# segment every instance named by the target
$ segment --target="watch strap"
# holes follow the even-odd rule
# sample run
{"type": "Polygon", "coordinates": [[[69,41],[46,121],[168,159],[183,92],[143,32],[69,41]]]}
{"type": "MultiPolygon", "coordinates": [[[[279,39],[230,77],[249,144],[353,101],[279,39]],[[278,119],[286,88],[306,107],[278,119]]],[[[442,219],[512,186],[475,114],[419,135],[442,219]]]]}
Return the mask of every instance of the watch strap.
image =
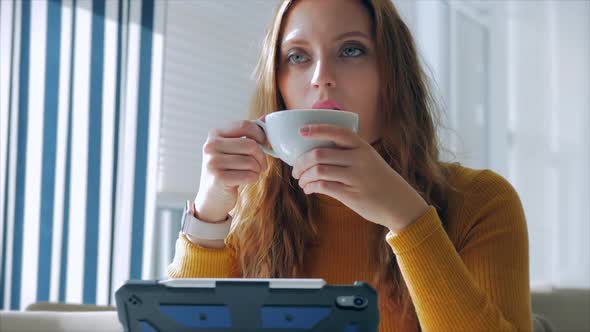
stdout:
{"type": "Polygon", "coordinates": [[[232,219],[229,215],[225,221],[218,223],[207,222],[199,219],[195,216],[195,212],[193,202],[187,200],[183,214],[181,224],[181,232],[194,238],[208,240],[224,240],[229,233],[232,219]]]}

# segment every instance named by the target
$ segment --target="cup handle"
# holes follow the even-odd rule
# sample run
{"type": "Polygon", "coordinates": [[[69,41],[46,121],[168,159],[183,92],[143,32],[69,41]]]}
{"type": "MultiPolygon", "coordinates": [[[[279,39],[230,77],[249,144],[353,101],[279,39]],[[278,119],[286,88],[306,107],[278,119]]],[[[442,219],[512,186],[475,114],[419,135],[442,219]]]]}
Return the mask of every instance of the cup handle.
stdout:
{"type": "MultiPolygon", "coordinates": [[[[273,150],[269,149],[262,145],[258,143],[258,146],[267,154],[275,158],[279,158],[279,157],[273,150]]],[[[267,134],[266,123],[259,119],[255,120],[252,121],[259,126],[264,131],[265,135],[267,134]]]]}

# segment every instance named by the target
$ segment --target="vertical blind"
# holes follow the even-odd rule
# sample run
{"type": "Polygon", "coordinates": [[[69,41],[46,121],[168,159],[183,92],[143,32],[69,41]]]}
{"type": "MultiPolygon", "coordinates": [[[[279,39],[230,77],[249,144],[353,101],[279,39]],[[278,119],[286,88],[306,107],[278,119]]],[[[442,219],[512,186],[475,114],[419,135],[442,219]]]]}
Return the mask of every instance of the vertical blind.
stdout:
{"type": "Polygon", "coordinates": [[[110,304],[114,290],[126,279],[136,279],[151,275],[157,159],[157,140],[159,128],[163,50],[164,2],[151,0],[139,1],[64,0],[34,1],[0,1],[0,115],[0,182],[0,215],[2,222],[0,229],[0,309],[21,309],[35,301],[53,301],[95,304],[110,304]]]}

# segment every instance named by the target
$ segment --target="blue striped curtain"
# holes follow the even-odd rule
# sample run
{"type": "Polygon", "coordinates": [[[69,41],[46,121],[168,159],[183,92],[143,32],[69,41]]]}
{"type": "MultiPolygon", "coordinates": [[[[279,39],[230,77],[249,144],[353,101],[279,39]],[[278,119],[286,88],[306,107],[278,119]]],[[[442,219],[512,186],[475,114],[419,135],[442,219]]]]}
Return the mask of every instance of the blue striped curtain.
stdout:
{"type": "Polygon", "coordinates": [[[54,0],[0,1],[0,219],[0,309],[22,309],[32,302],[47,301],[93,304],[112,304],[114,291],[127,279],[150,278],[154,276],[153,253],[157,152],[161,97],[164,2],[151,0],[138,1],[120,0],[54,0]]]}

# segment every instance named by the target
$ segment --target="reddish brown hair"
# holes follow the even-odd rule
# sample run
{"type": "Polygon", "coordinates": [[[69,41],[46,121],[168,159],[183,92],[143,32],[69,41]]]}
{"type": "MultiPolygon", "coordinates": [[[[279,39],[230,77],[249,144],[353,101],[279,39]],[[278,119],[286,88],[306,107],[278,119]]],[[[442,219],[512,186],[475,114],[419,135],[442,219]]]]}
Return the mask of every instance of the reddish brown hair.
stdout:
{"type": "MultiPolygon", "coordinates": [[[[448,187],[443,167],[439,162],[439,150],[436,130],[438,122],[435,116],[436,106],[428,88],[426,75],[420,66],[415,44],[409,30],[390,0],[366,0],[362,2],[372,18],[380,75],[380,94],[384,123],[381,139],[374,146],[387,163],[403,177],[430,204],[436,206],[443,217],[446,204],[444,194],[448,187]]],[[[317,229],[310,214],[315,205],[313,199],[305,195],[291,175],[291,167],[277,159],[268,158],[269,166],[258,182],[241,188],[239,200],[233,212],[235,222],[226,243],[236,249],[239,267],[243,277],[301,277],[306,248],[317,239],[317,229]]],[[[262,45],[262,53],[256,69],[256,87],[251,106],[251,118],[256,118],[284,108],[276,82],[280,35],[284,19],[295,0],[286,0],[279,7],[262,45]]],[[[372,284],[383,286],[390,306],[403,307],[405,313],[411,306],[411,301],[393,252],[384,239],[388,229],[381,227],[379,232],[375,234],[373,257],[380,267],[372,284]]]]}

